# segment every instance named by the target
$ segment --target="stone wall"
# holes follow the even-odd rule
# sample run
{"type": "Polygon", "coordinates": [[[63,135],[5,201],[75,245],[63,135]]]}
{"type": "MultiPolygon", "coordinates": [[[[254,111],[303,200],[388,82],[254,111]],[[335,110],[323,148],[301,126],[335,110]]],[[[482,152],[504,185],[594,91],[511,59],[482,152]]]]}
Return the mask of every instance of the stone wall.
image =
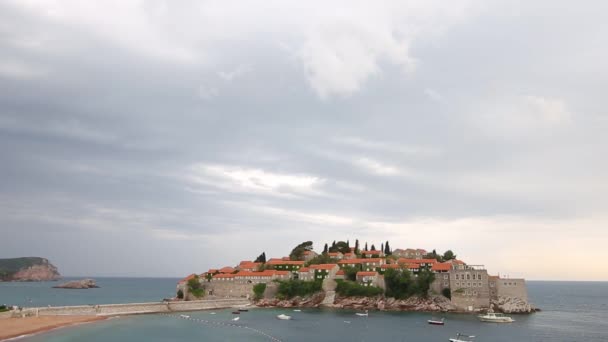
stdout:
{"type": "Polygon", "coordinates": [[[254,283],[238,282],[209,282],[205,284],[205,290],[208,295],[219,298],[247,298],[245,299],[253,298],[253,289],[254,283]]]}
{"type": "Polygon", "coordinates": [[[476,311],[490,308],[490,295],[487,271],[482,269],[474,269],[470,268],[468,269],[459,270],[454,269],[449,272],[451,295],[451,301],[459,310],[468,311],[476,311]]]}
{"type": "Polygon", "coordinates": [[[135,303],[119,304],[90,305],[76,306],[50,307],[30,308],[26,308],[19,312],[15,312],[15,315],[32,316],[74,315],[89,315],[106,316],[132,314],[157,313],[163,313],[181,311],[191,311],[213,309],[233,307],[237,307],[249,304],[249,300],[245,299],[216,299],[212,300],[189,301],[171,302],[135,303]]]}
{"type": "Polygon", "coordinates": [[[523,279],[496,279],[496,293],[498,298],[502,297],[517,298],[527,302],[528,298],[525,280],[523,279]]]}

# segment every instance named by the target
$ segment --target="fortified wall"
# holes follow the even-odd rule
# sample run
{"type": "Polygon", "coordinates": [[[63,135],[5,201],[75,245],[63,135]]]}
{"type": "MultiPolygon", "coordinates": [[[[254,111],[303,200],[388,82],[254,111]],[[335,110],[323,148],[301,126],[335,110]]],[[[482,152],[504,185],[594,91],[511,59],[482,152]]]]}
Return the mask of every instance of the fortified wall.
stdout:
{"type": "Polygon", "coordinates": [[[186,301],[178,302],[162,302],[140,303],[90,305],[52,307],[26,308],[20,311],[13,312],[13,316],[45,316],[68,315],[86,315],[107,316],[133,314],[171,313],[172,312],[205,310],[245,306],[250,303],[248,299],[216,299],[214,300],[186,301]]]}

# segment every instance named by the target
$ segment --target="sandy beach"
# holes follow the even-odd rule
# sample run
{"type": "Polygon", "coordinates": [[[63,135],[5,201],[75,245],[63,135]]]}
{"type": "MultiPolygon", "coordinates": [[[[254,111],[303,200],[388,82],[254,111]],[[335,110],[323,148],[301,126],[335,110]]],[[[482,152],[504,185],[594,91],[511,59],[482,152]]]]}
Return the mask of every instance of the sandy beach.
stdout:
{"type": "Polygon", "coordinates": [[[77,324],[103,320],[107,317],[89,316],[42,316],[40,317],[10,318],[0,319],[0,341],[7,339],[29,334],[44,332],[53,329],[77,324]]]}

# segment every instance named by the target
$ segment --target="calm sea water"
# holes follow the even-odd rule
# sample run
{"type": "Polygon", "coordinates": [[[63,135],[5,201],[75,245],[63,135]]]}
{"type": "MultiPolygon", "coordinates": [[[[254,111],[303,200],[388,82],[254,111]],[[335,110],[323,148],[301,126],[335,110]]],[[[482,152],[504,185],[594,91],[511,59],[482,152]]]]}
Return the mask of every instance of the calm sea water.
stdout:
{"type": "MultiPolygon", "coordinates": [[[[369,317],[359,317],[348,311],[320,310],[303,310],[299,312],[283,309],[255,309],[241,314],[238,322],[230,321],[234,316],[227,310],[188,313],[191,317],[212,323],[181,319],[177,317],[158,315],[131,316],[73,328],[63,329],[24,339],[23,342],[117,341],[270,341],[269,335],[281,341],[307,342],[314,341],[445,341],[458,332],[476,335],[475,341],[608,341],[608,282],[528,282],[529,299],[544,311],[530,315],[515,315],[516,322],[511,324],[499,324],[481,323],[472,315],[446,314],[446,326],[431,326],[425,323],[432,314],[420,313],[391,313],[371,312],[369,317]],[[291,314],[295,319],[289,321],[276,320],[276,315],[281,313],[291,314]]],[[[168,296],[174,288],[176,279],[99,279],[98,283],[105,288],[84,291],[48,290],[49,283],[0,284],[0,302],[7,301],[14,304],[17,296],[31,298],[36,304],[81,304],[156,301],[168,296]]]]}

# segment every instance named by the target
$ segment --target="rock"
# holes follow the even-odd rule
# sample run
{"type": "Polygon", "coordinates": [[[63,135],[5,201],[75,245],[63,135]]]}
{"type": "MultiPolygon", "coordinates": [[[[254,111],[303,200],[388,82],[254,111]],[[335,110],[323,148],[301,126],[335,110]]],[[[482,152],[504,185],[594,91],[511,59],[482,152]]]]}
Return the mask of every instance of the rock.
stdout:
{"type": "Polygon", "coordinates": [[[494,311],[510,314],[513,313],[530,313],[536,311],[528,302],[520,298],[514,297],[506,297],[501,296],[497,300],[493,300],[491,304],[494,311]]]}
{"type": "Polygon", "coordinates": [[[92,279],[85,279],[81,280],[71,281],[57,286],[53,286],[53,288],[74,289],[84,289],[97,288],[100,286],[97,286],[95,281],[92,279]]]}
{"type": "Polygon", "coordinates": [[[0,260],[0,281],[51,281],[60,279],[60,275],[56,267],[50,263],[47,259],[38,257],[25,257],[23,258],[1,259],[0,260]]]}

